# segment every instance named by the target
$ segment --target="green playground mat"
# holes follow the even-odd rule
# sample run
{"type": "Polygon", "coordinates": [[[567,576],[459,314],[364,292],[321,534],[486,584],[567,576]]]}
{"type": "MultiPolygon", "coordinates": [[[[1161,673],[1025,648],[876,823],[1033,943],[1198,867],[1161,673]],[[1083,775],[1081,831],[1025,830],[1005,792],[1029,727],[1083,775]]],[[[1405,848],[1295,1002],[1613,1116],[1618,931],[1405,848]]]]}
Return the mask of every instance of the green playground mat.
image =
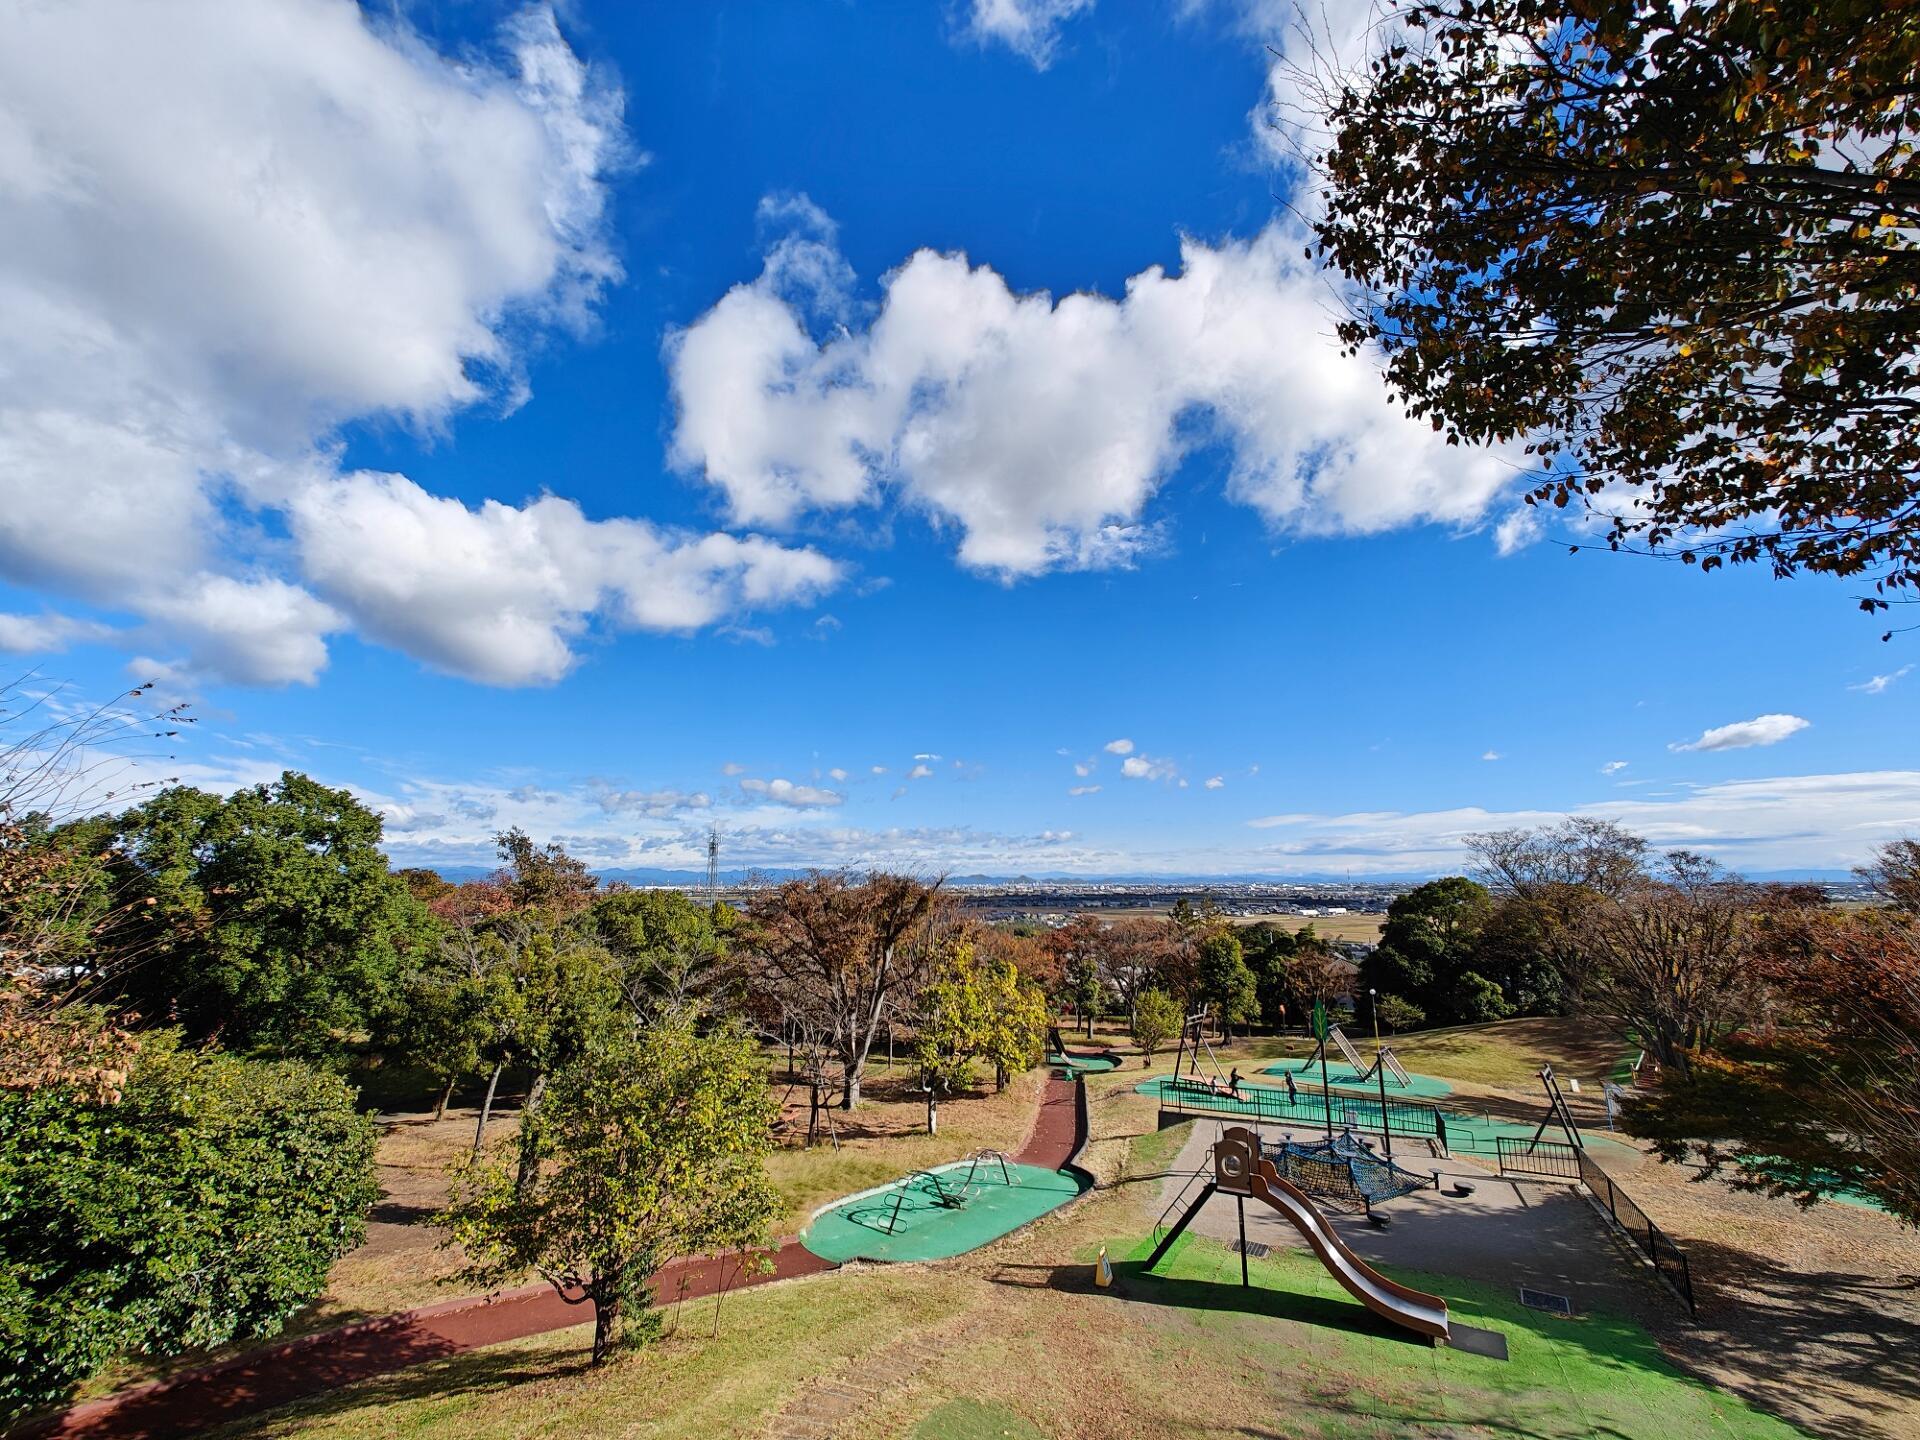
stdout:
{"type": "Polygon", "coordinates": [[[1047,1066],[1057,1070],[1065,1070],[1072,1074],[1089,1074],[1106,1072],[1117,1068],[1120,1062],[1118,1057],[1107,1055],[1093,1055],[1073,1056],[1052,1052],[1047,1055],[1047,1066]]]}
{"type": "Polygon", "coordinates": [[[999,1164],[981,1163],[967,1181],[971,1161],[959,1161],[833,1202],[815,1214],[798,1238],[809,1251],[827,1260],[925,1261],[948,1258],[976,1249],[1040,1217],[1079,1194],[1086,1183],[1072,1174],[1008,1161],[1004,1178],[999,1164]],[[940,1191],[960,1194],[957,1207],[941,1203],[940,1191]]]}
{"type": "MultiPolygon", "coordinates": [[[[1400,1086],[1390,1073],[1387,1077],[1386,1088],[1388,1099],[1436,1099],[1451,1095],[1452,1089],[1449,1083],[1436,1077],[1409,1072],[1410,1085],[1400,1086]]],[[[1330,1062],[1326,1066],[1327,1083],[1336,1088],[1363,1089],[1376,1094],[1379,1082],[1376,1077],[1361,1078],[1361,1073],[1345,1062],[1330,1062]]],[[[1322,1071],[1318,1062],[1304,1068],[1304,1059],[1289,1059],[1266,1066],[1260,1074],[1276,1077],[1291,1072],[1297,1085],[1319,1085],[1322,1071]]]]}

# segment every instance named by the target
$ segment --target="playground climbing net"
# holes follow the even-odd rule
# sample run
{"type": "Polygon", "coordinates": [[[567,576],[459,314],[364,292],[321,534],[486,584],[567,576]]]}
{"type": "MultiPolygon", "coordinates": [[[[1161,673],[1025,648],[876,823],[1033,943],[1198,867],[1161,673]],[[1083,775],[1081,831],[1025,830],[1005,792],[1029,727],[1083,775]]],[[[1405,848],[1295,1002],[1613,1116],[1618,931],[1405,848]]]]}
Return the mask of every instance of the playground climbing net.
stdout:
{"type": "Polygon", "coordinates": [[[1436,1184],[1434,1176],[1407,1171],[1381,1155],[1349,1131],[1330,1138],[1304,1143],[1287,1138],[1276,1145],[1263,1147],[1266,1158],[1272,1161],[1280,1175],[1316,1198],[1350,1208],[1365,1209],[1436,1184]]]}

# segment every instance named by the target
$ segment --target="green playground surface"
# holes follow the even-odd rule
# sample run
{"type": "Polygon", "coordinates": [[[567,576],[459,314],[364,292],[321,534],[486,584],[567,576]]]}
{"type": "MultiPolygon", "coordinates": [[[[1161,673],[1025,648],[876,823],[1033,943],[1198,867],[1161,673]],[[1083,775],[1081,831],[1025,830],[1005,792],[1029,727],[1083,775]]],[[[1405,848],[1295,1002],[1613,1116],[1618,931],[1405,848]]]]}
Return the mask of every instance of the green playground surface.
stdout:
{"type": "Polygon", "coordinates": [[[1008,1161],[1003,1172],[1000,1163],[957,1161],[836,1201],[816,1212],[798,1238],[812,1254],[837,1263],[860,1259],[902,1262],[939,1260],[972,1251],[1042,1216],[1081,1193],[1085,1183],[1072,1174],[1008,1161]],[[958,1198],[958,1204],[943,1202],[942,1195],[958,1198]]]}
{"type": "MultiPolygon", "coordinates": [[[[1136,1084],[1135,1092],[1153,1096],[1171,1095],[1191,1107],[1203,1107],[1207,1112],[1252,1117],[1268,1128],[1292,1126],[1306,1132],[1328,1126],[1328,1094],[1315,1087],[1297,1086],[1297,1102],[1288,1103],[1284,1087],[1243,1083],[1243,1099],[1224,1094],[1202,1095],[1188,1089],[1171,1089],[1172,1077],[1162,1075],[1136,1084]],[[1275,1096],[1294,1113],[1284,1119],[1274,1115],[1275,1096]]],[[[1443,1111],[1449,1151],[1491,1159],[1496,1157],[1498,1137],[1529,1139],[1538,1127],[1532,1124],[1447,1109],[1443,1111]]],[[[1361,1131],[1379,1131],[1381,1120],[1379,1103],[1360,1094],[1335,1091],[1331,1096],[1331,1124],[1334,1129],[1351,1128],[1361,1131]]],[[[1623,1145],[1603,1134],[1584,1130],[1581,1136],[1590,1144],[1623,1145]]],[[[1542,1139],[1565,1142],[1557,1126],[1550,1126],[1542,1139]]]]}
{"type": "Polygon", "coordinates": [[[1088,1055],[1078,1056],[1051,1051],[1047,1056],[1047,1063],[1052,1069],[1068,1071],[1070,1076],[1088,1074],[1103,1073],[1117,1068],[1120,1063],[1119,1057],[1108,1055],[1088,1055]]]}
{"type": "Polygon", "coordinates": [[[1553,1440],[1606,1436],[1621,1440],[1655,1440],[1697,1436],[1728,1440],[1790,1440],[1803,1432],[1683,1373],[1665,1359],[1651,1335],[1626,1317],[1595,1311],[1564,1319],[1525,1309],[1505,1289],[1396,1267],[1383,1267],[1396,1279],[1446,1297],[1454,1321],[1499,1331],[1508,1340],[1508,1361],[1414,1343],[1355,1303],[1312,1256],[1286,1247],[1247,1262],[1251,1289],[1240,1287],[1241,1256],[1222,1243],[1187,1234],[1151,1274],[1141,1269],[1152,1240],[1109,1242],[1109,1253],[1130,1255],[1115,1270],[1125,1297],[1205,1315],[1186,1342],[1270,1376],[1276,1390],[1289,1397],[1288,1433],[1303,1436],[1511,1435],[1553,1440]]]}
{"type": "MultiPolygon", "coordinates": [[[[1388,1100],[1399,1098],[1436,1099],[1452,1094],[1452,1086],[1440,1078],[1409,1072],[1410,1085],[1401,1086],[1390,1072],[1385,1079],[1388,1100]]],[[[1330,1061],[1326,1065],[1326,1079],[1332,1087],[1361,1088],[1378,1091],[1378,1077],[1361,1078],[1363,1073],[1345,1062],[1330,1061]]],[[[1265,1067],[1260,1073],[1269,1077],[1292,1073],[1297,1085],[1320,1083],[1322,1071],[1318,1062],[1308,1065],[1302,1059],[1288,1059],[1265,1067]]]]}

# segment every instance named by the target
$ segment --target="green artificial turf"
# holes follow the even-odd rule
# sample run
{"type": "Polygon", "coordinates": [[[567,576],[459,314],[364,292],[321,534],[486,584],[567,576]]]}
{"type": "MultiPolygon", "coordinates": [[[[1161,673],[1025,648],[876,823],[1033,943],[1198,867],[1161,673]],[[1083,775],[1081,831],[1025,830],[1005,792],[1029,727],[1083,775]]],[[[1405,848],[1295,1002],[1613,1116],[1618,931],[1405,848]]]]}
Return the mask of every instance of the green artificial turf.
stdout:
{"type": "Polygon", "coordinates": [[[922,1261],[941,1259],[969,1252],[1041,1216],[1080,1193],[1084,1182],[1069,1173],[1009,1162],[1004,1179],[999,1164],[972,1166],[964,1160],[926,1172],[913,1174],[880,1189],[840,1200],[815,1215],[799,1237],[810,1252],[837,1263],[851,1260],[922,1261]],[[954,1207],[939,1202],[934,1179],[944,1191],[959,1191],[962,1203],[954,1207]]]}
{"type": "Polygon", "coordinates": [[[1047,1057],[1048,1065],[1057,1070],[1066,1070],[1070,1075],[1102,1073],[1116,1069],[1120,1062],[1118,1057],[1106,1055],[1090,1055],[1078,1056],[1050,1053],[1047,1057]]]}
{"type": "Polygon", "coordinates": [[[1130,1255],[1116,1269],[1116,1288],[1126,1300],[1178,1307],[1195,1315],[1198,1343],[1265,1370],[1287,1405],[1288,1434],[1333,1436],[1518,1435],[1540,1440],[1602,1436],[1617,1440],[1670,1440],[1674,1437],[1711,1437],[1715,1440],[1788,1440],[1804,1433],[1685,1375],[1665,1359],[1651,1335],[1629,1319],[1599,1312],[1561,1319],[1525,1309],[1503,1289],[1394,1267],[1382,1267],[1396,1279],[1447,1298],[1453,1321],[1501,1331],[1509,1345],[1507,1362],[1431,1346],[1366,1311],[1308,1254],[1288,1248],[1249,1261],[1250,1289],[1240,1287],[1240,1256],[1223,1244],[1187,1234],[1152,1273],[1142,1268],[1151,1241],[1109,1241],[1109,1253],[1130,1255]]]}
{"type": "MultiPolygon", "coordinates": [[[[1386,1088],[1388,1099],[1438,1099],[1452,1094],[1452,1086],[1441,1078],[1409,1072],[1410,1085],[1401,1086],[1390,1073],[1387,1077],[1386,1088]]],[[[1362,1073],[1346,1063],[1329,1060],[1326,1066],[1326,1079],[1335,1088],[1362,1089],[1377,1094],[1378,1078],[1369,1076],[1363,1080],[1362,1073]]],[[[1289,1059],[1264,1067],[1260,1074],[1278,1076],[1291,1072],[1297,1085],[1319,1085],[1322,1072],[1318,1061],[1308,1066],[1304,1060],[1289,1059]]]]}

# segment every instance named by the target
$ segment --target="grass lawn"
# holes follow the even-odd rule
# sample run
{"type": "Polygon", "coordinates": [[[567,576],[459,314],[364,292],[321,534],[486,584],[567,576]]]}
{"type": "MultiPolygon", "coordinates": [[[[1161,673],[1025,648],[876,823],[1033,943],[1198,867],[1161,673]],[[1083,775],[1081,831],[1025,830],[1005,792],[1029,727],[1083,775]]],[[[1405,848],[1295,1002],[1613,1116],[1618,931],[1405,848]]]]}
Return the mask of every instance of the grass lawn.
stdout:
{"type": "MultiPolygon", "coordinates": [[[[511,1343],[343,1389],[220,1434],[307,1440],[497,1440],[532,1435],[696,1437],[755,1434],[840,1434],[944,1440],[1261,1435],[1337,1440],[1428,1434],[1664,1440],[1674,1436],[1783,1440],[1801,1433],[1677,1372],[1636,1325],[1600,1315],[1559,1321],[1522,1309],[1502,1293],[1406,1271],[1402,1278],[1446,1294],[1461,1319],[1508,1335],[1509,1364],[1410,1342],[1354,1304],[1311,1258],[1288,1251],[1252,1263],[1254,1289],[1239,1288],[1238,1257],[1211,1240],[1187,1239],[1153,1276],[1122,1259],[1114,1290],[1093,1289],[1090,1264],[1103,1243],[1115,1257],[1143,1254],[1141,1213],[1124,1184],[975,1255],[941,1265],[862,1267],[737,1294],[726,1301],[716,1330],[710,1301],[687,1306],[668,1339],[592,1372],[583,1365],[584,1329],[511,1343]]],[[[1127,1170],[1156,1168],[1173,1134],[1133,1140],[1127,1170]]]]}
{"type": "MultiPolygon", "coordinates": [[[[1559,1017],[1533,1017],[1485,1024],[1415,1032],[1385,1038],[1408,1070],[1457,1082],[1522,1092],[1532,1096],[1539,1094],[1538,1069],[1550,1063],[1562,1078],[1578,1078],[1584,1090],[1597,1094],[1603,1081],[1614,1073],[1628,1042],[1603,1031],[1593,1021],[1559,1017]]],[[[1250,1053],[1262,1053],[1277,1058],[1303,1058],[1312,1052],[1313,1042],[1297,1037],[1253,1042],[1250,1053]]],[[[1372,1050],[1371,1036],[1349,1031],[1356,1048],[1369,1058],[1372,1050]]]]}

